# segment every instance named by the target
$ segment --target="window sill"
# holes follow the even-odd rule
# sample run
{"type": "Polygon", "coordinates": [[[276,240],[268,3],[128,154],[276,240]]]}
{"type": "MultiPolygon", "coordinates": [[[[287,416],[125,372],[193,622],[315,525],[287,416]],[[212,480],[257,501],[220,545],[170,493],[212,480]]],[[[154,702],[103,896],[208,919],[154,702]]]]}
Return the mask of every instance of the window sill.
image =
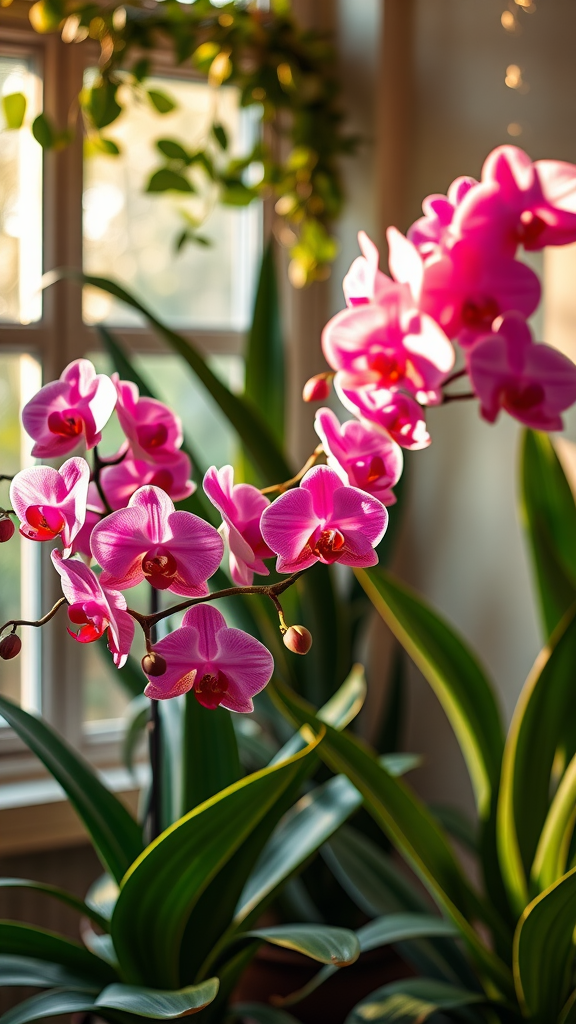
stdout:
{"type": "MultiPolygon", "coordinates": [[[[5,856],[85,844],[88,839],[86,830],[57,782],[50,778],[44,778],[0,785],[0,856],[5,856]]],[[[148,766],[138,764],[133,775],[123,768],[108,769],[99,773],[102,780],[126,805],[132,812],[136,812],[140,791],[148,779],[148,766]]]]}

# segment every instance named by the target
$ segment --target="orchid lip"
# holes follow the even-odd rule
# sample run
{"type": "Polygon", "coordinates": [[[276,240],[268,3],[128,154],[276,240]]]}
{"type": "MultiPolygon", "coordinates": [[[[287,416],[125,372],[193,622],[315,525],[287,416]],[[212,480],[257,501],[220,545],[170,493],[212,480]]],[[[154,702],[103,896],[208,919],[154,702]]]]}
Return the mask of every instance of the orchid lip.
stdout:
{"type": "MultiPolygon", "coordinates": [[[[52,539],[61,533],[65,525],[65,521],[64,517],[60,511],[54,507],[42,505],[30,506],[26,511],[26,519],[29,525],[38,539],[52,539]]],[[[26,535],[30,536],[29,532],[26,535]]]]}
{"type": "Polygon", "coordinates": [[[166,442],[168,438],[168,431],[165,423],[158,423],[143,425],[137,428],[138,441],[144,449],[153,449],[162,447],[166,442]]]}
{"type": "Polygon", "coordinates": [[[145,576],[154,588],[162,590],[169,588],[178,570],[177,562],[173,555],[162,547],[158,547],[147,552],[142,559],[142,570],[145,576]]]}
{"type": "Polygon", "coordinates": [[[195,684],[194,691],[196,698],[201,705],[209,709],[214,709],[219,705],[229,689],[229,681],[226,675],[219,669],[215,674],[208,672],[204,674],[199,682],[195,684]]]}
{"type": "Polygon", "coordinates": [[[74,437],[79,435],[83,432],[84,423],[82,417],[73,409],[66,409],[61,411],[54,411],[49,414],[48,419],[48,427],[51,433],[64,437],[74,437]]]}
{"type": "Polygon", "coordinates": [[[337,529],[323,529],[315,543],[312,549],[315,555],[329,564],[337,561],[343,552],[345,541],[344,535],[337,529]]]}

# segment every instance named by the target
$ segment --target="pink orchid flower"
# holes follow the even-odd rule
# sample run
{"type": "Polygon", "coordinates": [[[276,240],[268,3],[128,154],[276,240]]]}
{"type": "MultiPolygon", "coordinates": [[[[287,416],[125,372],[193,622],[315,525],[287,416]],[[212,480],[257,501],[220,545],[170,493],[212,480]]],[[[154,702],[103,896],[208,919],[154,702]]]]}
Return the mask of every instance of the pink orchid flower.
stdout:
{"type": "Polygon", "coordinates": [[[576,241],[576,165],[558,161],[546,160],[533,163],[528,155],[518,147],[505,145],[494,150],[484,163],[481,182],[466,195],[455,214],[451,230],[455,238],[471,239],[476,244],[489,245],[506,256],[513,257],[519,243],[527,250],[537,250],[549,245],[563,245],[576,241]]]}
{"type": "Polygon", "coordinates": [[[92,363],[85,359],[78,359],[68,365],[59,379],[42,387],[23,409],[22,418],[24,429],[35,442],[32,451],[33,456],[39,458],[59,457],[67,454],[83,443],[86,449],[90,449],[100,442],[102,430],[112,414],[116,403],[116,391],[109,377],[96,373],[92,363]]]}
{"type": "Polygon", "coordinates": [[[434,319],[450,338],[456,338],[464,348],[473,344],[477,337],[487,332],[497,317],[511,311],[519,312],[526,317],[532,314],[539,303],[541,291],[537,275],[526,265],[516,260],[498,255],[488,243],[483,247],[475,245],[465,239],[454,243],[448,251],[440,251],[425,262],[413,244],[392,227],[388,232],[391,265],[396,278],[408,283],[422,310],[434,319]]]}
{"type": "Polygon", "coordinates": [[[364,231],[359,231],[358,236],[358,242],[362,255],[354,260],[348,272],[343,281],[343,290],[347,306],[352,307],[370,302],[380,302],[394,284],[386,274],[379,270],[379,250],[364,231]]]}
{"type": "Polygon", "coordinates": [[[91,540],[92,554],[104,570],[100,581],[108,588],[123,590],[136,586],[146,579],[153,587],[188,597],[203,596],[208,593],[206,582],[219,566],[223,553],[223,542],[217,530],[200,518],[186,511],[175,511],[173,503],[164,490],[148,484],[136,491],[130,499],[127,508],[113,512],[94,527],[91,540]]]}
{"type": "Polygon", "coordinates": [[[154,463],[168,463],[174,461],[183,440],[181,420],[163,402],[147,397],[140,397],[138,387],[130,381],[121,381],[116,373],[111,376],[117,391],[117,401],[116,410],[120,424],[130,444],[134,458],[154,463]]]}
{"type": "Polygon", "coordinates": [[[103,587],[94,572],[79,559],[64,559],[59,551],[51,551],[51,557],[55,568],[61,577],[63,594],[68,602],[68,616],[71,623],[80,627],[76,632],[68,628],[68,633],[80,643],[90,643],[100,638],[107,632],[108,645],[113,657],[114,664],[120,669],[126,663],[134,636],[134,619],[126,612],[127,604],[121,593],[103,587]]]}
{"type": "Polygon", "coordinates": [[[333,411],[323,407],[316,413],[315,428],[328,458],[328,464],[339,476],[342,482],[370,493],[385,505],[392,505],[397,501],[392,489],[400,478],[403,466],[403,457],[401,448],[390,436],[377,428],[357,421],[350,420],[341,425],[333,411]]]}
{"type": "Polygon", "coordinates": [[[51,541],[61,537],[65,555],[69,553],[73,542],[85,521],[90,469],[84,458],[74,457],[65,462],[59,470],[46,466],[35,467],[21,471],[13,479],[10,489],[11,504],[21,522],[20,533],[26,538],[37,541],[51,541]]]}
{"type": "Polygon", "coordinates": [[[430,445],[431,439],[427,429],[422,407],[408,394],[379,387],[373,383],[365,383],[364,377],[338,372],[335,378],[335,389],[343,405],[356,416],[373,424],[387,432],[396,443],[407,450],[420,450],[430,445]]]}
{"type": "Polygon", "coordinates": [[[196,490],[196,486],[190,478],[192,467],[188,455],[182,451],[176,451],[172,461],[158,465],[134,458],[130,449],[125,458],[117,464],[103,469],[100,479],[102,487],[110,507],[115,510],[126,507],[131,497],[140,486],[150,485],[158,487],[165,491],[174,502],[183,500],[188,497],[196,490]]]}
{"type": "Polygon", "coordinates": [[[94,482],[89,483],[85,520],[83,525],[72,542],[71,549],[71,554],[80,554],[89,561],[92,559],[91,549],[91,537],[93,529],[101,520],[105,514],[105,509],[100,497],[98,490],[94,482]]]}
{"type": "Polygon", "coordinates": [[[271,503],[255,486],[243,483],[234,485],[234,469],[228,465],[218,470],[214,467],[210,467],[204,476],[203,487],[209,499],[222,515],[223,523],[220,531],[228,545],[230,573],[235,583],[246,586],[252,585],[254,574],[268,575],[269,571],[263,562],[264,558],[273,557],[274,553],[263,540],[260,528],[260,521],[262,513],[271,503]]]}
{"type": "Polygon", "coordinates": [[[456,210],[470,190],[479,183],[471,177],[459,177],[450,185],[447,195],[435,194],[426,197],[422,205],[424,216],[420,218],[408,229],[407,237],[417,248],[421,256],[425,258],[436,253],[441,244],[449,244],[451,237],[450,230],[456,210]]]}
{"type": "Polygon", "coordinates": [[[228,627],[222,613],[208,604],[191,607],[184,615],[181,627],[160,640],[153,649],[165,659],[167,666],[164,675],[151,677],[145,690],[146,696],[156,699],[166,699],[193,690],[197,700],[206,708],[213,709],[220,705],[231,711],[248,713],[253,710],[252,697],[266,686],[272,675],[274,664],[272,655],[259,641],[241,630],[228,627]]]}
{"type": "Polygon", "coordinates": [[[493,423],[502,408],[527,426],[539,430],[561,430],[563,425],[560,413],[576,402],[576,366],[566,356],[547,345],[534,343],[530,330],[523,318],[516,314],[509,314],[498,321],[496,332],[479,339],[467,357],[469,375],[473,387],[480,400],[482,417],[493,423]]]}
{"type": "Polygon", "coordinates": [[[377,564],[378,556],[373,549],[380,542],[387,528],[388,514],[383,504],[376,498],[357,488],[344,485],[336,472],[327,466],[316,466],[307,472],[299,486],[280,495],[262,514],[261,527],[264,539],[271,549],[278,554],[277,570],[282,573],[290,573],[307,568],[318,561],[328,565],[336,562],[357,567],[365,567],[377,564]]]}

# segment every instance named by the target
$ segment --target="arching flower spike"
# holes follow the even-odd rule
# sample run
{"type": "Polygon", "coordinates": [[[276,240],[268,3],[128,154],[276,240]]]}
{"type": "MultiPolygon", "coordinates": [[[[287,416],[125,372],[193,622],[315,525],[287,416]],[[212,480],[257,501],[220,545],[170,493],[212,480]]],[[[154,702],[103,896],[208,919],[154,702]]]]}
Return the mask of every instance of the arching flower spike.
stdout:
{"type": "Polygon", "coordinates": [[[492,423],[502,409],[527,426],[537,430],[562,430],[563,424],[560,413],[576,402],[576,366],[566,356],[547,345],[534,343],[528,325],[519,315],[510,314],[502,318],[495,333],[480,339],[468,355],[468,367],[471,383],[480,400],[482,417],[492,423]]]}
{"type": "Polygon", "coordinates": [[[291,573],[308,567],[318,561],[328,565],[337,562],[358,567],[367,567],[377,563],[378,557],[373,549],[381,540],[387,527],[388,515],[382,503],[371,495],[354,487],[344,485],[336,472],[327,466],[317,466],[308,471],[298,487],[279,496],[263,513],[261,523],[262,534],[269,547],[278,554],[277,570],[282,573],[291,573]]]}
{"type": "Polygon", "coordinates": [[[204,476],[203,489],[212,503],[221,513],[223,520],[221,532],[229,547],[230,563],[230,573],[235,583],[245,586],[252,586],[254,574],[268,575],[269,571],[262,559],[272,557],[274,554],[263,540],[260,527],[261,513],[269,506],[269,500],[254,486],[242,483],[234,485],[234,469],[228,465],[218,470],[214,467],[210,467],[204,476]]]}
{"type": "Polygon", "coordinates": [[[31,454],[37,458],[48,458],[65,456],[83,443],[88,450],[100,442],[102,430],[112,414],[116,403],[116,391],[109,377],[96,373],[92,363],[85,359],[78,359],[67,366],[59,379],[42,387],[23,409],[22,418],[24,429],[35,441],[31,454]]]}
{"type": "Polygon", "coordinates": [[[154,699],[166,699],[193,690],[200,704],[211,709],[221,705],[231,711],[248,713],[253,710],[253,696],[264,688],[271,678],[274,666],[272,655],[260,642],[241,630],[228,627],[222,613],[212,606],[206,604],[193,607],[184,614],[182,626],[158,642],[153,649],[166,660],[166,672],[159,676],[149,676],[145,694],[154,699]]]}
{"type": "Polygon", "coordinates": [[[173,503],[166,493],[158,487],[148,485],[139,489],[130,499],[127,508],[112,512],[93,529],[91,544],[93,555],[104,570],[100,580],[106,587],[119,590],[130,589],[146,579],[153,587],[188,597],[204,596],[208,591],[206,580],[218,569],[223,553],[223,542],[217,530],[200,518],[186,511],[175,511],[173,503]]]}
{"type": "Polygon", "coordinates": [[[129,440],[134,458],[154,463],[168,463],[174,460],[183,441],[181,420],[163,403],[155,399],[139,396],[139,389],[133,382],[120,380],[116,372],[112,377],[117,393],[117,403],[116,410],[121,427],[129,440]]]}
{"type": "Polygon", "coordinates": [[[343,482],[372,494],[388,507],[397,501],[392,489],[400,478],[403,466],[403,457],[401,448],[389,435],[375,427],[371,427],[361,422],[350,420],[341,425],[333,411],[325,407],[316,413],[315,429],[322,442],[330,467],[337,473],[343,482]]]}
{"type": "Polygon", "coordinates": [[[88,464],[83,458],[76,457],[66,461],[58,471],[45,465],[20,471],[13,479],[10,489],[11,504],[21,522],[20,533],[29,539],[37,541],[53,541],[60,536],[65,555],[70,553],[72,543],[82,527],[85,520],[90,471],[88,464]]]}
{"type": "Polygon", "coordinates": [[[134,620],[126,611],[127,604],[122,594],[102,587],[94,572],[81,561],[77,559],[64,559],[59,551],[51,551],[51,557],[55,568],[61,577],[62,590],[69,604],[67,617],[77,630],[68,629],[68,633],[80,643],[89,643],[98,639],[107,632],[108,646],[113,656],[114,663],[119,669],[126,663],[134,636],[134,620]]]}

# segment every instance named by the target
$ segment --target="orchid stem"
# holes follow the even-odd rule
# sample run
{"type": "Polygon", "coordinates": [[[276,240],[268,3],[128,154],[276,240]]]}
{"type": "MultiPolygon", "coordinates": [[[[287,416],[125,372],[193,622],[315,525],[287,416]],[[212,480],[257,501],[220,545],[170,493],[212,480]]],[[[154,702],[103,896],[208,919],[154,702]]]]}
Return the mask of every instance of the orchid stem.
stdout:
{"type": "Polygon", "coordinates": [[[312,454],[308,459],[300,471],[292,478],[282,483],[274,485],[261,489],[261,493],[265,495],[271,493],[282,493],[299,482],[306,473],[315,463],[317,459],[323,452],[323,448],[321,444],[316,447],[312,454]]]}
{"type": "Polygon", "coordinates": [[[286,633],[288,628],[285,621],[283,610],[282,606],[276,594],[270,593],[269,592],[268,596],[271,600],[275,606],[279,618],[280,630],[282,634],[286,633]]]}
{"type": "Polygon", "coordinates": [[[94,466],[92,476],[92,480],[95,484],[106,515],[110,514],[112,511],[101,484],[100,477],[101,471],[108,464],[101,460],[96,445],[93,450],[94,466]]]}
{"type": "Polygon", "coordinates": [[[11,481],[14,479],[14,475],[0,474],[0,482],[5,481],[11,481]]]}
{"type": "Polygon", "coordinates": [[[443,399],[442,404],[446,404],[450,402],[467,400],[474,399],[477,397],[475,393],[471,392],[464,393],[451,395],[445,395],[443,399]]]}
{"type": "Polygon", "coordinates": [[[40,627],[49,622],[63,605],[67,603],[66,598],[62,596],[55,604],[44,616],[39,619],[34,621],[30,620],[11,620],[5,623],[0,629],[1,636],[7,628],[11,626],[14,633],[17,626],[25,626],[40,627]]]}
{"type": "Polygon", "coordinates": [[[445,380],[443,385],[444,387],[466,375],[467,375],[468,371],[466,368],[463,368],[455,372],[451,375],[445,380]]]}
{"type": "MultiPolygon", "coordinates": [[[[151,781],[150,798],[147,822],[147,836],[148,842],[153,842],[162,831],[161,810],[161,742],[162,744],[159,705],[157,700],[151,699],[149,730],[149,752],[151,771],[151,781]]],[[[158,614],[159,595],[155,588],[151,588],[150,604],[151,610],[151,618],[158,614]]],[[[151,623],[149,635],[152,642],[156,639],[156,632],[155,625],[151,623]]]]}

